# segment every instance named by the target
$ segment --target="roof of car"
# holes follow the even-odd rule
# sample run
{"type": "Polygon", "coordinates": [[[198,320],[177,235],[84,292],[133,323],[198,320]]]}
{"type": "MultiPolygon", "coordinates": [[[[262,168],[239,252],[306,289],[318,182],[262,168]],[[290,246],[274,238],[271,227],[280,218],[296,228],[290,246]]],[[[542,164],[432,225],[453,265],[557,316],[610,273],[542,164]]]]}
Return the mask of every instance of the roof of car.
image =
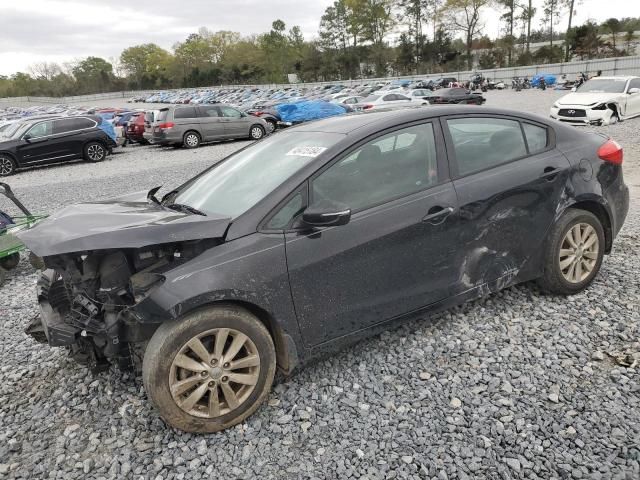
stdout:
{"type": "Polygon", "coordinates": [[[446,115],[482,114],[511,115],[548,123],[548,119],[526,113],[510,110],[487,107],[464,105],[447,105],[445,106],[437,106],[404,108],[400,110],[384,111],[376,111],[368,113],[357,113],[310,122],[294,127],[296,131],[308,131],[349,134],[361,128],[371,126],[379,126],[380,128],[417,120],[446,115]]]}

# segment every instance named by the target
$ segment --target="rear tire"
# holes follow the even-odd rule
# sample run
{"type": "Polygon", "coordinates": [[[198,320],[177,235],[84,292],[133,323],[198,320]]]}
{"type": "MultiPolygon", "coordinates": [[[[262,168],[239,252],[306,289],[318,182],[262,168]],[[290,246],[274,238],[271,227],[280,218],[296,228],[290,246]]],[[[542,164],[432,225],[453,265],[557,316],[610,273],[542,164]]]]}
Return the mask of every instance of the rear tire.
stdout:
{"type": "Polygon", "coordinates": [[[180,319],[166,322],[159,327],[146,347],[143,363],[143,382],[148,396],[164,420],[174,428],[195,433],[212,433],[228,428],[243,421],[257,409],[269,393],[276,369],[276,360],[274,344],[267,329],[258,319],[242,308],[232,305],[221,305],[191,313],[180,319]]]}
{"type": "Polygon", "coordinates": [[[15,173],[16,167],[16,163],[13,158],[9,156],[4,154],[0,154],[0,176],[9,176],[15,173]]]}
{"type": "Polygon", "coordinates": [[[188,131],[190,132],[186,132],[183,138],[183,147],[190,149],[199,148],[201,141],[201,137],[197,132],[193,131],[188,131]]]}
{"type": "Polygon", "coordinates": [[[544,258],[544,274],[537,282],[543,290],[550,293],[564,295],[571,295],[579,293],[590,285],[600,270],[603,259],[605,247],[605,241],[604,230],[598,218],[590,212],[577,209],[568,209],[553,227],[548,241],[544,258]]]}
{"type": "Polygon", "coordinates": [[[84,154],[83,156],[85,160],[90,162],[97,163],[102,161],[106,158],[107,152],[106,148],[102,143],[98,142],[91,142],[84,146],[84,154]]]}

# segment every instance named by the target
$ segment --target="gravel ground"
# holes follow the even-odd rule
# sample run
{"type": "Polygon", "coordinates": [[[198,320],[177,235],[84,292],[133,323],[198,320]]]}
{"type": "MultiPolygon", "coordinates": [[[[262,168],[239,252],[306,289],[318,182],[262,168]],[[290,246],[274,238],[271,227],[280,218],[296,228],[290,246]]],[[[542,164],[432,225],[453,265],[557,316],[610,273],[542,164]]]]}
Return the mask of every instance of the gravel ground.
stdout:
{"type": "MultiPolygon", "coordinates": [[[[215,435],[197,436],[171,430],[162,423],[147,402],[140,380],[115,370],[95,376],[66,358],[62,351],[37,344],[23,334],[24,325],[37,313],[33,292],[36,276],[24,260],[1,290],[0,307],[0,477],[77,479],[287,478],[344,479],[422,478],[445,479],[579,478],[632,480],[640,478],[640,381],[637,368],[628,368],[629,361],[640,360],[640,257],[640,150],[639,119],[599,129],[616,137],[626,148],[626,179],[632,190],[631,212],[625,226],[591,289],[570,299],[543,295],[529,285],[519,286],[422,321],[411,322],[308,367],[274,387],[267,404],[243,424],[215,435]]],[[[245,143],[231,142],[191,151],[134,146],[98,165],[78,164],[19,173],[9,183],[33,210],[52,211],[66,204],[165,184],[172,187],[245,143]]],[[[489,104],[546,113],[557,92],[488,92],[489,104]]]]}

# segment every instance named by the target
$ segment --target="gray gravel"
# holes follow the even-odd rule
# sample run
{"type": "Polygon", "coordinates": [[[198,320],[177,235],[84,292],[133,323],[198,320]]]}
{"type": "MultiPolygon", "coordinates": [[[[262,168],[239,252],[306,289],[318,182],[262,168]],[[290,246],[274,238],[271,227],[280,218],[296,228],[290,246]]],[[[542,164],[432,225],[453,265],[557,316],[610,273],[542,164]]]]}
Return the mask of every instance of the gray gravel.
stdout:
{"type": "MultiPolygon", "coordinates": [[[[640,479],[640,385],[638,369],[628,367],[630,361],[640,360],[640,214],[640,119],[600,129],[618,139],[626,148],[626,177],[633,191],[630,217],[592,288],[572,298],[545,296],[530,286],[519,286],[425,320],[406,324],[313,365],[275,386],[267,404],[243,424],[214,435],[196,436],[167,429],[147,402],[140,380],[114,370],[96,376],[66,358],[64,352],[36,344],[22,333],[25,324],[37,313],[33,293],[36,276],[24,260],[1,290],[0,307],[0,477],[77,479],[288,478],[433,479],[510,478],[640,479]]],[[[70,202],[103,197],[159,185],[174,186],[244,143],[232,142],[191,151],[142,147],[129,148],[100,165],[78,164],[20,173],[9,182],[34,210],[50,211],[70,202]]],[[[557,92],[488,92],[489,103],[545,113],[557,92]]]]}

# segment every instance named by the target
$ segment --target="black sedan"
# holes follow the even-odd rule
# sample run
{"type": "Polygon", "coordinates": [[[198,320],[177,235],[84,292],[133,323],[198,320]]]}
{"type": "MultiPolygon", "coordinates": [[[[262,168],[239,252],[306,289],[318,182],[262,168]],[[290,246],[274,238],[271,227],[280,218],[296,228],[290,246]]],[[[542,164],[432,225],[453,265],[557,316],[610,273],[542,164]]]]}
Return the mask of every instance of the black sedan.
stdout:
{"type": "Polygon", "coordinates": [[[192,432],[214,432],[239,423],[257,409],[270,390],[276,368],[286,373],[315,357],[380,331],[396,321],[423,316],[523,282],[537,280],[543,289],[563,296],[577,293],[590,286],[625,219],[630,198],[622,176],[623,151],[614,141],[542,118],[504,110],[452,106],[343,116],[302,125],[250,145],[158,199],[158,189],[107,200],[70,206],[20,236],[48,267],[37,285],[41,314],[26,330],[40,341],[69,349],[75,358],[98,368],[114,361],[126,366],[135,352],[143,353],[142,371],[146,392],[168,424],[192,432]]]}
{"type": "Polygon", "coordinates": [[[463,88],[446,88],[444,89],[436,90],[425,99],[431,104],[464,104],[481,105],[487,100],[479,93],[475,93],[463,88]]]}
{"type": "Polygon", "coordinates": [[[4,138],[0,143],[0,176],[12,175],[17,169],[63,162],[83,158],[88,161],[99,162],[105,159],[109,151],[116,146],[115,142],[102,128],[103,120],[100,116],[88,115],[84,116],[49,118],[30,120],[25,120],[19,127],[14,130],[10,138],[4,138]]]}

